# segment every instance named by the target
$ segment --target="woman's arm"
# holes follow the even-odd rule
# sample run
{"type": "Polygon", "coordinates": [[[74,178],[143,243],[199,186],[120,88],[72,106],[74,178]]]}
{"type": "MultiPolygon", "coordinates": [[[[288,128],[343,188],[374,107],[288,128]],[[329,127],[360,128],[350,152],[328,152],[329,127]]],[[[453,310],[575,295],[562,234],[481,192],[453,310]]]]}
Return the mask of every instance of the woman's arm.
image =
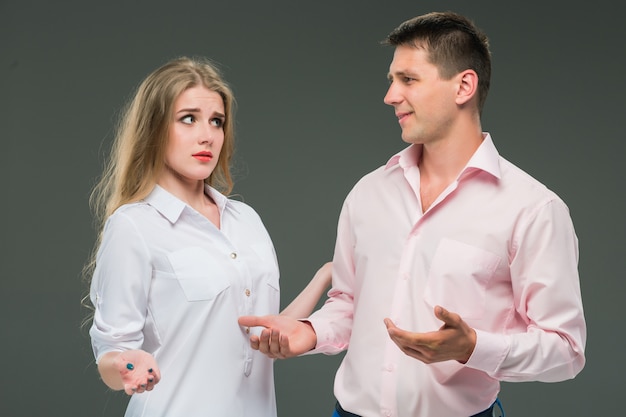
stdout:
{"type": "Polygon", "coordinates": [[[296,297],[280,314],[298,319],[308,317],[312,312],[323,294],[327,291],[330,286],[332,278],[332,262],[327,262],[319,269],[308,284],[296,297]]]}

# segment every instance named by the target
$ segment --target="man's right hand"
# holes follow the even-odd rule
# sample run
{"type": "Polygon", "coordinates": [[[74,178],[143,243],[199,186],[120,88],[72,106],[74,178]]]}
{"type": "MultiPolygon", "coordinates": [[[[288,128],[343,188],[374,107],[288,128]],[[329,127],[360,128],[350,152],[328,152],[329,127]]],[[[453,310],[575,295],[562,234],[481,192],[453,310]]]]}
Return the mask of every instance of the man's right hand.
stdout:
{"type": "Polygon", "coordinates": [[[261,352],[271,358],[284,359],[300,355],[309,351],[314,348],[317,342],[317,336],[312,326],[307,322],[300,321],[290,317],[282,315],[270,315],[266,316],[243,316],[238,319],[239,325],[247,327],[264,327],[259,336],[255,335],[250,335],[250,343],[252,348],[261,352]]]}

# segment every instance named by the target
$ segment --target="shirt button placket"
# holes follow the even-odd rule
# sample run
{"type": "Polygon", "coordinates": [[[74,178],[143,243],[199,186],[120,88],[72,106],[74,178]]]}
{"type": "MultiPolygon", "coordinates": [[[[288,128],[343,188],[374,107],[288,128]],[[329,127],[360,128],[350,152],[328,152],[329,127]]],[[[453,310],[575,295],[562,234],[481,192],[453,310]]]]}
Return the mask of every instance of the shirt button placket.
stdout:
{"type": "MultiPolygon", "coordinates": [[[[248,286],[244,291],[245,297],[247,298],[246,303],[247,307],[246,309],[250,314],[251,302],[250,298],[251,296],[251,290],[248,282],[248,286]]],[[[236,251],[234,251],[230,253],[230,257],[233,261],[237,261],[238,255],[236,251]]],[[[246,333],[250,333],[250,329],[246,327],[246,333]]]]}
{"type": "MultiPolygon", "coordinates": [[[[246,288],[245,291],[245,293],[246,297],[250,297],[251,293],[250,289],[246,288]]],[[[246,333],[249,334],[250,332],[250,327],[246,327],[246,333]]]]}
{"type": "MultiPolygon", "coordinates": [[[[250,375],[252,366],[252,354],[249,345],[246,345],[246,358],[244,362],[244,374],[247,378],[250,375]]],[[[249,288],[245,288],[244,293],[247,299],[245,304],[247,305],[246,309],[249,314],[250,310],[250,301],[251,291],[249,288]]],[[[237,261],[238,255],[236,251],[234,251],[229,254],[229,256],[233,261],[237,261]]],[[[246,327],[245,330],[246,334],[250,334],[251,331],[249,327],[246,327]]],[[[241,265],[237,265],[240,262],[236,262],[236,268],[241,272],[241,265]]]]}

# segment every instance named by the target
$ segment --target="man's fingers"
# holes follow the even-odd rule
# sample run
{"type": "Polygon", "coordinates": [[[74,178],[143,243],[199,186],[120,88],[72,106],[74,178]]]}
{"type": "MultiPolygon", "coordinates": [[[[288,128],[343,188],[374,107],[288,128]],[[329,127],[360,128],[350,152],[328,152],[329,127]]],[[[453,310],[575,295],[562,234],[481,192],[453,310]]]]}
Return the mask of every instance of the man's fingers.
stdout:
{"type": "Polygon", "coordinates": [[[445,322],[447,322],[448,319],[449,321],[450,316],[449,312],[447,310],[440,306],[436,306],[434,309],[434,313],[437,318],[445,322]]]}
{"type": "Polygon", "coordinates": [[[249,327],[255,327],[260,326],[265,327],[269,327],[269,321],[266,317],[252,316],[240,316],[238,320],[239,325],[249,327]]]}
{"type": "Polygon", "coordinates": [[[461,321],[462,321],[459,315],[451,312],[440,306],[436,306],[434,310],[434,314],[439,320],[443,321],[445,326],[458,327],[461,321]]]}
{"type": "Polygon", "coordinates": [[[271,354],[276,357],[280,357],[281,356],[279,340],[279,332],[275,329],[271,329],[270,334],[270,343],[269,345],[271,354]]]}
{"type": "Polygon", "coordinates": [[[250,336],[250,343],[252,348],[256,350],[259,350],[260,346],[260,340],[258,336],[254,335],[250,336]]]}
{"type": "Polygon", "coordinates": [[[387,329],[388,329],[396,327],[392,320],[388,318],[385,318],[384,321],[384,323],[387,329]]]}
{"type": "Polygon", "coordinates": [[[280,349],[283,354],[286,355],[290,353],[289,339],[286,337],[284,337],[280,336],[279,339],[280,349]]]}
{"type": "Polygon", "coordinates": [[[409,332],[398,327],[387,317],[384,321],[391,339],[403,350],[407,347],[411,347],[416,348],[424,346],[425,347],[430,347],[432,343],[432,338],[436,336],[437,332],[417,333],[409,332]]]}
{"type": "Polygon", "coordinates": [[[409,333],[397,327],[393,321],[389,318],[385,318],[384,321],[386,327],[391,338],[398,342],[408,342],[407,338],[409,337],[409,333]]]}
{"type": "MultiPolygon", "coordinates": [[[[258,346],[258,350],[265,354],[269,354],[270,352],[270,338],[271,330],[267,329],[263,329],[259,337],[258,338],[259,341],[258,346]]],[[[251,340],[252,342],[252,338],[251,336],[251,340]]]]}

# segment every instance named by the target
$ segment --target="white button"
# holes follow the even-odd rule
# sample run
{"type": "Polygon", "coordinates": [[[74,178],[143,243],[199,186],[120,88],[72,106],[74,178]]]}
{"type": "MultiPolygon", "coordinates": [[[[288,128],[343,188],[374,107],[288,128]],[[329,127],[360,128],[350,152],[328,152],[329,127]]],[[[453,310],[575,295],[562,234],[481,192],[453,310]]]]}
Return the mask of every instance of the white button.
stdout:
{"type": "Polygon", "coordinates": [[[233,251],[230,255],[230,256],[232,259],[236,259],[237,258],[237,254],[234,252],[233,251]]]}
{"type": "Polygon", "coordinates": [[[249,297],[251,293],[252,292],[248,289],[245,290],[245,294],[248,298],[249,297]]]}

